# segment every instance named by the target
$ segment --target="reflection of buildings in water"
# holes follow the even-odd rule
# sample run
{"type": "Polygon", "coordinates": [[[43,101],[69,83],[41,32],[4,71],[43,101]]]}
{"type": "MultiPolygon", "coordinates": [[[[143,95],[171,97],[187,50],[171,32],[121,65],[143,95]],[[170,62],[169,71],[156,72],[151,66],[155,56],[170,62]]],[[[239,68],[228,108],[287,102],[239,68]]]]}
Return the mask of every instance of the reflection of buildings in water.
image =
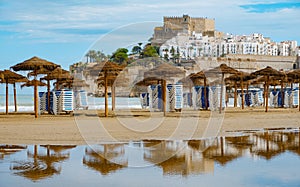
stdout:
{"type": "Polygon", "coordinates": [[[106,175],[113,172],[128,166],[128,161],[123,159],[123,157],[125,153],[124,144],[101,144],[103,145],[99,145],[92,147],[94,148],[86,148],[85,153],[85,155],[83,159],[83,164],[99,172],[103,175],[106,175]]]}
{"type": "MultiPolygon", "coordinates": [[[[70,154],[68,151],[67,153],[55,152],[51,151],[51,145],[47,145],[44,149],[47,149],[42,153],[38,151],[38,146],[36,145],[35,144],[33,153],[32,154],[29,150],[27,153],[27,157],[29,158],[29,161],[15,161],[13,165],[11,166],[11,170],[13,170],[18,171],[13,174],[15,174],[27,178],[33,181],[37,181],[43,179],[45,179],[51,177],[56,174],[60,174],[61,169],[62,168],[56,164],[59,163],[69,158],[70,154]]],[[[62,145],[61,149],[65,150],[70,148],[69,146],[63,147],[62,145]]]]}
{"type": "Polygon", "coordinates": [[[23,150],[27,148],[26,146],[14,145],[0,145],[0,159],[4,159],[4,157],[15,153],[23,150]]]}
{"type": "Polygon", "coordinates": [[[167,175],[180,175],[184,176],[205,173],[213,172],[214,168],[214,164],[213,161],[203,158],[201,154],[196,150],[188,146],[188,142],[184,141],[144,141],[144,147],[147,147],[144,154],[144,159],[159,166],[163,168],[163,173],[167,175]]]}

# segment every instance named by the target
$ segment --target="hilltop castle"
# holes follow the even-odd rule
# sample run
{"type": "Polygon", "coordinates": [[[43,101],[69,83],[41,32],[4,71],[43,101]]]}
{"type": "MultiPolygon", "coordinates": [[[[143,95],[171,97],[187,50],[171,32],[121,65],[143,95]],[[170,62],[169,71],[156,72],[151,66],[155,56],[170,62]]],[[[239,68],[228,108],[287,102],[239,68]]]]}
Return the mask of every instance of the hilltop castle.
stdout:
{"type": "Polygon", "coordinates": [[[215,20],[213,19],[201,18],[193,18],[187,15],[183,15],[182,17],[164,17],[164,25],[161,27],[155,27],[152,41],[152,45],[159,46],[166,42],[168,40],[174,37],[179,33],[185,33],[191,36],[195,33],[202,33],[203,35],[214,36],[215,36],[222,33],[215,31],[215,20]]]}

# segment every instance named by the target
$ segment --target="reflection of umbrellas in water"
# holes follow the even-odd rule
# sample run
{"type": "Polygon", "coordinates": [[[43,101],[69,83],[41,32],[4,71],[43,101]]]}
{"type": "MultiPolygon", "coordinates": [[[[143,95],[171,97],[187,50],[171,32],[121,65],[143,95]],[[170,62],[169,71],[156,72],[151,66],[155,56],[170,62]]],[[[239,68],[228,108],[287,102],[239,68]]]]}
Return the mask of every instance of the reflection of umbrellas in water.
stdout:
{"type": "Polygon", "coordinates": [[[268,132],[265,132],[261,137],[260,135],[257,137],[263,138],[265,140],[265,144],[264,147],[257,150],[253,151],[253,153],[266,159],[269,160],[274,157],[282,153],[283,151],[277,148],[274,148],[274,141],[273,143],[270,139],[270,134],[269,136],[268,132]],[[272,143],[273,145],[273,146],[271,145],[272,143]]]}
{"type": "Polygon", "coordinates": [[[224,137],[219,137],[218,139],[217,137],[217,141],[216,145],[213,145],[206,149],[203,153],[203,155],[205,158],[212,159],[221,164],[222,165],[224,165],[236,159],[240,156],[241,156],[241,152],[239,150],[234,152],[232,152],[228,151],[227,145],[225,149],[225,146],[224,137]]]}
{"type": "Polygon", "coordinates": [[[28,152],[28,158],[30,158],[30,161],[16,161],[14,165],[11,166],[11,170],[16,170],[15,174],[29,179],[33,181],[36,181],[48,178],[56,174],[60,174],[61,168],[57,167],[55,163],[61,162],[68,158],[69,158],[69,153],[59,154],[61,153],[54,153],[53,155],[47,146],[47,153],[45,154],[39,154],[37,150],[37,146],[35,144],[34,149],[34,153],[32,153],[28,152]]]}
{"type": "MultiPolygon", "coordinates": [[[[26,60],[23,62],[15,65],[11,67],[14,71],[33,71],[35,75],[37,75],[37,71],[40,69],[46,69],[50,71],[55,69],[60,66],[58,65],[43,59],[37,57],[33,57],[30,59],[26,60]]],[[[38,115],[38,94],[37,85],[34,85],[34,102],[35,116],[37,119],[38,115]]],[[[36,80],[36,76],[35,77],[36,80]]]]}
{"type": "Polygon", "coordinates": [[[83,159],[83,164],[84,164],[90,168],[95,170],[99,172],[103,175],[106,175],[118,170],[123,169],[121,168],[127,167],[128,163],[129,162],[125,161],[121,163],[115,163],[109,160],[115,158],[124,154],[123,145],[104,144],[106,145],[103,145],[104,150],[102,151],[94,149],[86,149],[85,154],[86,154],[83,159]],[[119,148],[119,146],[121,146],[121,150],[115,150],[115,148],[119,148]]]}
{"type": "Polygon", "coordinates": [[[66,150],[75,148],[77,146],[75,145],[42,145],[42,147],[46,147],[48,151],[49,150],[53,150],[55,153],[59,153],[66,150]]]}
{"type": "Polygon", "coordinates": [[[13,84],[14,90],[14,96],[15,112],[17,112],[16,94],[16,82],[26,82],[27,80],[27,78],[23,76],[13,72],[9,70],[3,70],[5,71],[0,71],[0,73],[1,83],[5,83],[6,85],[6,114],[8,114],[8,84],[13,84]]]}
{"type": "Polygon", "coordinates": [[[26,146],[14,145],[0,145],[0,159],[3,159],[5,155],[8,155],[13,154],[19,151],[26,149],[26,146]]]}
{"type": "Polygon", "coordinates": [[[187,176],[193,174],[198,174],[203,173],[212,172],[214,167],[214,163],[210,160],[206,159],[199,155],[199,150],[197,145],[205,145],[205,140],[201,141],[196,140],[191,142],[189,141],[159,141],[161,142],[148,140],[149,141],[144,141],[144,147],[146,147],[144,155],[144,160],[148,161],[155,164],[163,169],[163,174],[170,175],[178,175],[187,176]],[[190,142],[198,148],[196,149],[190,147],[190,142]]]}

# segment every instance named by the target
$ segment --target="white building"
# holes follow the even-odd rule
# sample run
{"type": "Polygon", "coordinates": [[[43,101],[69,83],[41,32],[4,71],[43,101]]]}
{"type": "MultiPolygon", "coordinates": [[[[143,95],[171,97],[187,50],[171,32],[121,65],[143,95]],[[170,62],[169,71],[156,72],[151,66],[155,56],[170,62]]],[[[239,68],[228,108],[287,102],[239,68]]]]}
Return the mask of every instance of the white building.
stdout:
{"type": "Polygon", "coordinates": [[[270,38],[266,38],[261,34],[255,33],[251,35],[241,35],[224,34],[224,36],[220,38],[204,36],[200,33],[193,33],[191,37],[185,33],[179,33],[177,36],[172,38],[161,45],[160,50],[160,56],[171,59],[172,58],[179,57],[185,59],[193,59],[196,57],[201,57],[205,56],[210,57],[219,57],[224,56],[228,54],[239,54],[260,55],[283,56],[294,56],[298,54],[297,47],[297,41],[284,41],[279,43],[273,42],[270,38]]]}

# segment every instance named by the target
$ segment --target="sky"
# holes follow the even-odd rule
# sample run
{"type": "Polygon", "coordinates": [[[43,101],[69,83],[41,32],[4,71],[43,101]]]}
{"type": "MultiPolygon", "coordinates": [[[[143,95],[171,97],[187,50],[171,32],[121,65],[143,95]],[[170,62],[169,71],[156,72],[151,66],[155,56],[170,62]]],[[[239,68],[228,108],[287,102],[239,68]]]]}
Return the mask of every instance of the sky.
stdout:
{"type": "Polygon", "coordinates": [[[192,17],[205,17],[215,19],[215,26],[218,31],[240,35],[245,34],[260,33],[278,42],[285,40],[296,40],[300,44],[300,21],[299,17],[300,13],[300,0],[232,0],[228,1],[220,0],[191,0],[187,1],[177,0],[153,0],[149,1],[131,0],[47,0],[40,1],[32,0],[0,0],[0,40],[1,58],[0,69],[7,69],[13,65],[35,56],[60,64],[63,68],[68,69],[70,65],[79,61],[85,61],[84,56],[88,50],[93,49],[102,51],[107,54],[111,54],[115,50],[120,47],[129,47],[139,42],[147,43],[148,39],[152,36],[154,26],[163,26],[163,16],[180,16],[187,14],[192,17]]]}

